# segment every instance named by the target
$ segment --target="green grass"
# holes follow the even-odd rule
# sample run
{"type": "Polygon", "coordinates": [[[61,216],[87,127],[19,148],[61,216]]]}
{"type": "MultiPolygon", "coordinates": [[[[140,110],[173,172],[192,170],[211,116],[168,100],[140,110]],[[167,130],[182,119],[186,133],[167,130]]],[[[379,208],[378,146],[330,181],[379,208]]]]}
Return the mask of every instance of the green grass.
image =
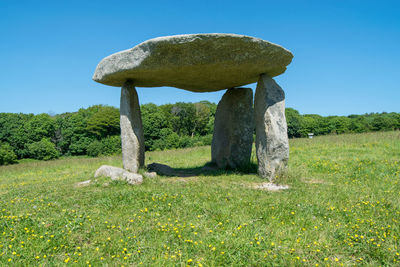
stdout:
{"type": "Polygon", "coordinates": [[[191,266],[274,265],[278,266],[299,265],[315,266],[366,265],[399,265],[400,254],[400,132],[377,133],[330,136],[291,140],[289,173],[278,182],[290,185],[289,191],[271,192],[253,189],[255,184],[266,182],[252,173],[225,171],[201,174],[198,170],[210,160],[210,148],[206,147],[147,153],[146,163],[157,162],[169,165],[182,171],[199,173],[193,177],[159,177],[155,179],[145,179],[143,185],[131,186],[121,182],[111,182],[105,177],[86,187],[74,187],[75,183],[91,179],[95,170],[102,164],[122,166],[120,156],[97,158],[70,158],[46,162],[27,162],[16,165],[0,167],[0,265],[56,265],[73,264],[79,266],[120,265],[191,266]]]}

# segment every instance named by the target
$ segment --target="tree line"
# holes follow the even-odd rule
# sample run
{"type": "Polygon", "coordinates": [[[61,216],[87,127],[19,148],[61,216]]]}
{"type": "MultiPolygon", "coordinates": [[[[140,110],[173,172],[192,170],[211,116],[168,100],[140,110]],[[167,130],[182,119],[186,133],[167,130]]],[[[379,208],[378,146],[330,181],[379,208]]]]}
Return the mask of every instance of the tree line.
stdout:
{"type": "Polygon", "coordinates": [[[315,135],[340,134],[347,133],[358,133],[378,131],[383,131],[400,130],[400,113],[393,112],[389,113],[385,112],[381,113],[369,113],[362,115],[336,116],[322,116],[314,114],[308,114],[302,115],[296,110],[288,107],[285,112],[288,126],[288,134],[289,138],[306,137],[308,133],[312,133],[315,135]]]}
{"type": "MultiPolygon", "coordinates": [[[[90,156],[109,155],[120,153],[121,147],[119,116],[119,109],[110,106],[96,105],[76,112],[54,115],[44,114],[0,113],[0,165],[15,163],[22,159],[30,159],[47,160],[65,156],[86,155],[90,156]]],[[[217,104],[206,101],[195,103],[180,103],[162,105],[148,104],[141,105],[141,109],[146,151],[207,145],[211,145],[214,121],[217,104]]],[[[301,115],[296,109],[286,108],[286,115],[289,138],[305,137],[310,133],[317,135],[352,133],[359,133],[373,131],[386,131],[400,129],[400,113],[373,113],[361,115],[339,116],[323,116],[312,114],[301,115]]]]}

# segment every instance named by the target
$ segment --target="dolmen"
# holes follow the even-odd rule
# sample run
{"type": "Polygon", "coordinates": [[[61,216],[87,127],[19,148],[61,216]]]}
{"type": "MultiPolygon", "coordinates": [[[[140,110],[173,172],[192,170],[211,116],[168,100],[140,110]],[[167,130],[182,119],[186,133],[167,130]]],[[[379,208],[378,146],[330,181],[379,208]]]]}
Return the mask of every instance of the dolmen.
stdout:
{"type": "Polygon", "coordinates": [[[285,118],[285,95],[283,90],[272,78],[285,72],[287,65],[291,63],[293,56],[291,52],[280,46],[261,39],[243,35],[213,33],[211,34],[189,34],[161,37],[148,40],[130,49],[113,54],[103,59],[98,65],[93,77],[94,81],[107,85],[121,87],[120,110],[120,118],[123,165],[124,170],[136,174],[140,168],[144,166],[144,138],[139,101],[136,87],[155,87],[170,86],[194,92],[211,92],[221,90],[227,90],[217,106],[211,151],[211,160],[220,168],[237,168],[250,164],[254,127],[256,135],[256,152],[258,164],[258,174],[262,177],[272,180],[286,171],[289,155],[289,150],[286,119],[285,118]],[[251,88],[240,87],[257,81],[253,105],[253,92],[251,88]]]}

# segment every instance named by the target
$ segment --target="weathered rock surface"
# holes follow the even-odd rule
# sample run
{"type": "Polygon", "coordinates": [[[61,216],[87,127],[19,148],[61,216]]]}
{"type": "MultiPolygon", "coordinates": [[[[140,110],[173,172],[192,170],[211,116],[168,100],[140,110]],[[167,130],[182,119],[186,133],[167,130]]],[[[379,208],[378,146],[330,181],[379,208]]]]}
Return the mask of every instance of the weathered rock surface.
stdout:
{"type": "Polygon", "coordinates": [[[120,110],[120,124],[121,132],[122,154],[124,170],[125,169],[136,174],[140,167],[144,166],[144,139],[140,108],[137,93],[132,81],[127,81],[121,89],[120,110]]]}
{"type": "Polygon", "coordinates": [[[244,166],[250,162],[251,153],[253,138],[253,131],[254,127],[253,120],[254,116],[253,111],[253,91],[249,88],[233,88],[227,90],[218,104],[215,117],[214,128],[211,151],[212,149],[212,161],[220,168],[224,168],[228,167],[233,168],[244,166]]]}
{"type": "Polygon", "coordinates": [[[130,184],[139,184],[143,182],[143,178],[142,175],[136,173],[132,173],[121,168],[106,165],[102,165],[95,173],[94,177],[98,177],[102,176],[109,177],[113,180],[124,180],[128,182],[130,184]]]}
{"type": "Polygon", "coordinates": [[[282,74],[286,70],[286,66],[291,62],[293,56],[291,52],[280,46],[261,39],[242,35],[213,33],[215,34],[191,34],[161,37],[146,41],[130,49],[106,57],[99,63],[92,79],[97,82],[113,86],[122,86],[126,80],[133,80],[135,86],[146,87],[170,86],[197,92],[204,92],[221,90],[240,86],[256,82],[260,74],[265,73],[272,77],[282,74]]]}
{"type": "Polygon", "coordinates": [[[278,84],[270,77],[266,75],[261,75],[256,88],[254,108],[255,115],[256,135],[256,152],[258,163],[258,174],[261,176],[272,180],[286,171],[289,155],[289,147],[285,114],[285,96],[284,92],[278,84]]]}

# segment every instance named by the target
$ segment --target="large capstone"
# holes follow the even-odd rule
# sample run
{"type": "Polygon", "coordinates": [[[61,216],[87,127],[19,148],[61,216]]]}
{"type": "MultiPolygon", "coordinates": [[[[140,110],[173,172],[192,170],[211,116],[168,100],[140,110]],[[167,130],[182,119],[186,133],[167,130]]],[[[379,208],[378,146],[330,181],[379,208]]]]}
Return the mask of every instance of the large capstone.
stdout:
{"type": "Polygon", "coordinates": [[[287,126],[285,116],[285,96],[284,92],[281,88],[272,78],[267,75],[261,75],[258,82],[256,90],[254,107],[255,111],[256,137],[256,152],[258,163],[258,174],[261,176],[272,180],[281,175],[286,171],[289,154],[289,147],[287,131],[287,126]]]}
{"type": "Polygon", "coordinates": [[[144,166],[144,139],[142,122],[138,96],[132,81],[126,81],[121,89],[120,110],[120,118],[121,138],[122,148],[123,168],[131,172],[136,173],[140,167],[144,166]]]}
{"type": "Polygon", "coordinates": [[[250,161],[253,137],[253,131],[254,127],[253,120],[253,91],[249,88],[233,88],[226,91],[217,107],[215,118],[212,145],[212,162],[216,163],[219,168],[227,168],[225,167],[236,168],[248,165],[250,161]]]}
{"type": "Polygon", "coordinates": [[[197,92],[205,92],[221,90],[245,85],[256,82],[260,74],[264,73],[272,77],[282,74],[286,70],[286,66],[291,62],[293,56],[291,52],[280,46],[261,39],[242,35],[213,33],[215,34],[191,34],[161,37],[146,41],[130,49],[106,57],[99,63],[94,74],[93,79],[97,82],[113,86],[122,86],[126,80],[133,80],[135,85],[139,87],[149,87],[170,86],[197,92]]]}

